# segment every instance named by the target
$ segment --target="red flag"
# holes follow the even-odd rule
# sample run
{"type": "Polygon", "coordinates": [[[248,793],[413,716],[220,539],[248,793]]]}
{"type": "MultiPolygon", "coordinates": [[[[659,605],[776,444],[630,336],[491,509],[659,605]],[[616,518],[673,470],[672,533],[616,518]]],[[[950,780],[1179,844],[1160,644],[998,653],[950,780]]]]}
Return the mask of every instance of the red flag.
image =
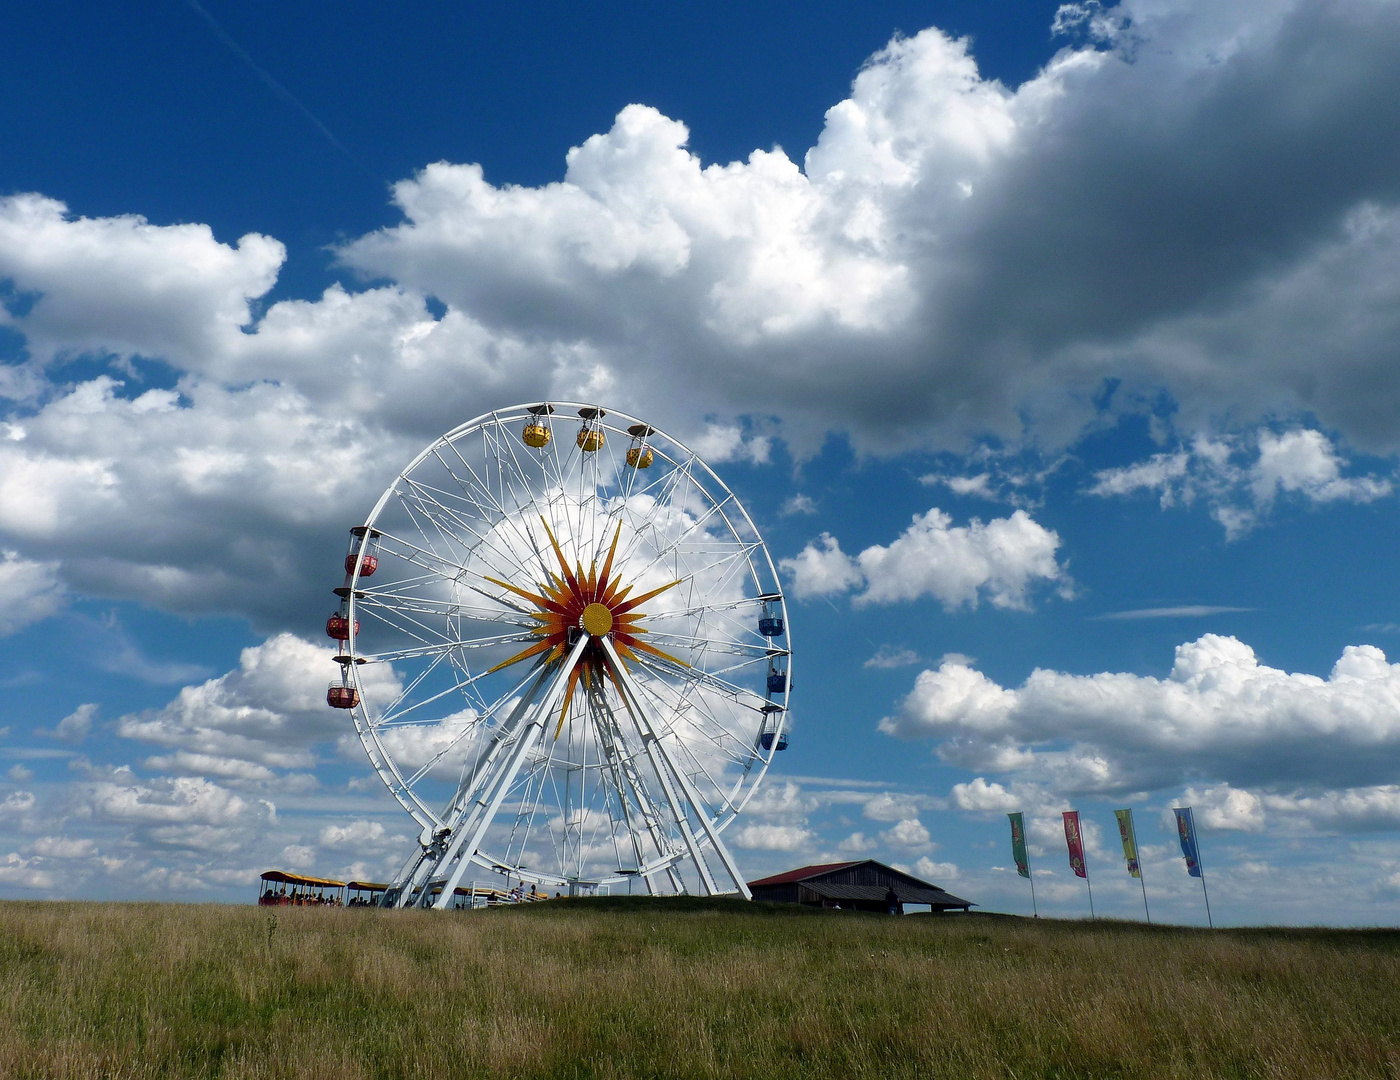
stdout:
{"type": "Polygon", "coordinates": [[[1070,865],[1075,875],[1087,879],[1087,874],[1084,856],[1084,852],[1080,828],[1078,811],[1068,811],[1063,813],[1064,827],[1068,849],[1070,865]]]}

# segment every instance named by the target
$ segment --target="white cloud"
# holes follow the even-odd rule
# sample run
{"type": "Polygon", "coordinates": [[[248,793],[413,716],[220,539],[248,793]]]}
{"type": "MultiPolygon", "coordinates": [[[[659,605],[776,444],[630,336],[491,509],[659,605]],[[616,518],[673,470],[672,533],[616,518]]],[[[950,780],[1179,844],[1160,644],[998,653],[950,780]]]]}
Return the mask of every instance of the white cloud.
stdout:
{"type": "MultiPolygon", "coordinates": [[[[1228,784],[1218,784],[1204,790],[1187,788],[1183,794],[1179,804],[1193,807],[1193,815],[1199,825],[1207,829],[1258,832],[1264,828],[1264,810],[1262,801],[1249,791],[1233,788],[1228,784]]],[[[1169,812],[1164,810],[1164,822],[1169,812]]],[[[1170,827],[1175,828],[1174,818],[1170,827]]]]}
{"type": "Polygon", "coordinates": [[[1189,449],[1158,454],[1139,464],[1099,471],[1087,493],[1102,496],[1126,496],[1142,490],[1157,493],[1163,508],[1191,503],[1199,496],[1210,501],[1212,512],[1232,539],[1241,535],[1271,508],[1279,494],[1294,495],[1315,503],[1344,501],[1365,503],[1390,495],[1393,489],[1392,481],[1372,475],[1345,477],[1341,472],[1348,464],[1325,434],[1311,429],[1294,429],[1278,434],[1262,428],[1248,438],[1196,436],[1189,449]]]}
{"type": "Polygon", "coordinates": [[[17,763],[7,770],[6,774],[6,778],[15,783],[24,783],[32,779],[34,775],[33,771],[22,765],[17,763]]]}
{"type": "Polygon", "coordinates": [[[0,815],[12,819],[28,813],[35,807],[36,799],[33,793],[21,790],[9,793],[0,803],[0,815]]]}
{"type": "Polygon", "coordinates": [[[897,713],[881,721],[881,730],[900,737],[935,739],[940,757],[968,768],[1042,778],[1061,792],[1151,790],[1202,775],[1240,787],[1287,791],[1297,786],[1352,787],[1387,782],[1400,744],[1400,665],[1391,665],[1374,646],[1348,646],[1326,679],[1307,674],[1293,674],[1261,664],[1250,647],[1233,638],[1208,634],[1177,648],[1175,665],[1166,679],[1111,672],[1083,676],[1038,669],[1018,689],[1003,688],[965,663],[947,659],[937,671],[923,671],[897,713]]]}
{"type": "Polygon", "coordinates": [[[344,826],[329,825],[321,829],[319,835],[319,843],[321,847],[337,849],[341,848],[360,849],[380,846],[386,835],[386,830],[380,822],[361,819],[344,826]]]}
{"type": "MultiPolygon", "coordinates": [[[[1400,216],[1391,186],[1398,152],[1374,118],[1400,98],[1394,62],[1400,19],[1389,6],[1246,4],[1209,7],[1174,1],[1096,11],[1088,35],[1015,90],[980,77],[967,43],[933,30],[894,40],[864,66],[800,166],[779,149],[708,167],[686,149],[685,125],[638,104],[569,152],[561,181],[536,187],[487,184],[479,165],[438,163],[394,187],[403,222],[344,244],[344,265],[393,284],[267,304],[286,252],[276,240],[252,233],[230,245],[202,224],[157,225],[133,215],[89,219],[40,194],[0,198],[0,275],[26,303],[2,307],[0,323],[21,336],[31,361],[6,368],[0,451],[0,543],[37,577],[30,619],[70,592],[137,599],[169,611],[239,613],[278,629],[311,604],[334,536],[424,441],[460,420],[460,402],[579,396],[612,400],[674,430],[717,460],[766,461],[779,434],[810,451],[828,431],[849,431],[859,450],[887,453],[918,445],[961,448],[990,434],[1010,446],[1063,446],[1104,419],[1095,393],[1107,376],[1120,381],[1112,410],[1139,411],[1165,387],[1185,435],[1311,413],[1355,447],[1390,450],[1400,385],[1388,360],[1399,287],[1400,216]],[[111,361],[112,373],[72,383],[58,369],[73,356],[111,361]],[[146,358],[174,368],[174,387],[143,383],[146,358]],[[1326,174],[1278,165],[1323,160],[1326,174]]],[[[1028,572],[985,576],[956,560],[926,578],[897,556],[958,534],[927,520],[901,541],[803,579],[819,594],[860,588],[870,603],[921,591],[948,604],[1026,604],[1025,586],[1057,575],[1052,546],[1028,572]]],[[[1249,497],[1378,498],[1390,480],[1346,475],[1320,435],[1286,431],[1263,440],[1249,497]]],[[[990,489],[977,471],[943,480],[969,496],[990,489]]],[[[1117,484],[1159,489],[1173,477],[1142,474],[1117,484]]]]}
{"type": "Polygon", "coordinates": [[[712,462],[745,461],[755,464],[762,464],[768,461],[771,448],[771,440],[765,436],[746,437],[739,425],[719,425],[711,423],[700,434],[690,439],[689,446],[701,457],[712,462]]]}
{"type": "Polygon", "coordinates": [[[865,817],[874,821],[896,822],[906,818],[915,817],[922,807],[922,800],[914,796],[886,792],[875,795],[864,802],[863,813],[865,817]]]}
{"type": "Polygon", "coordinates": [[[28,889],[48,889],[54,887],[56,880],[53,875],[46,871],[35,867],[32,860],[23,859],[18,853],[13,852],[0,859],[0,885],[15,886],[28,889]]]}
{"type": "Polygon", "coordinates": [[[263,800],[250,801],[206,779],[198,777],[182,777],[154,782],[150,785],[101,782],[93,786],[91,797],[92,808],[102,817],[117,822],[137,824],[157,823],[223,825],[250,816],[264,821],[273,813],[271,805],[263,800]]]}
{"type": "Polygon", "coordinates": [[[860,587],[865,581],[856,563],[841,550],[838,541],[828,533],[822,533],[816,540],[808,543],[796,557],[781,559],[778,566],[792,578],[794,593],[799,599],[835,595],[860,587]]]}
{"type": "Polygon", "coordinates": [[[958,878],[958,867],[953,862],[936,862],[926,856],[922,856],[913,864],[912,871],[914,875],[935,884],[958,878]]]}
{"type": "Polygon", "coordinates": [[[271,289],[286,253],[281,243],[252,233],[232,247],[216,242],[208,225],[155,226],[135,215],[96,219],[71,217],[62,202],[27,193],[0,200],[0,276],[14,279],[18,289],[38,295],[26,316],[12,320],[22,327],[32,353],[41,360],[86,351],[163,356],[181,364],[196,363],[200,357],[225,350],[229,338],[251,321],[250,302],[271,289]]]}
{"type": "Polygon", "coordinates": [[[873,851],[878,849],[878,841],[862,832],[854,832],[840,842],[837,846],[837,851],[842,854],[859,856],[868,854],[873,851]]]}
{"type": "Polygon", "coordinates": [[[889,829],[882,831],[879,836],[885,844],[898,848],[915,850],[932,846],[931,836],[927,828],[916,818],[908,818],[899,821],[889,829]]]}
{"type": "Polygon", "coordinates": [[[864,668],[889,669],[910,665],[920,661],[920,656],[913,650],[903,646],[881,645],[875,654],[863,663],[864,668]]]}
{"type": "Polygon", "coordinates": [[[44,734],[50,734],[58,740],[74,744],[81,743],[90,733],[93,719],[97,713],[99,706],[95,703],[85,703],[79,705],[75,710],[62,718],[52,732],[40,732],[44,734]]]}
{"type": "Polygon", "coordinates": [[[94,855],[97,849],[94,841],[87,838],[75,839],[64,837],[47,836],[36,839],[29,845],[29,849],[33,854],[47,858],[67,860],[84,859],[94,855]]]}
{"type": "MultiPolygon", "coordinates": [[[[158,744],[178,751],[174,755],[150,759],[150,767],[244,779],[266,779],[274,769],[307,768],[315,763],[314,746],[341,737],[348,728],[344,713],[326,706],[326,685],[339,670],[332,661],[333,649],[316,645],[284,632],[241,652],[239,667],[223,675],[183,689],[163,708],[120,718],[117,731],[124,737],[158,744]]],[[[366,668],[362,677],[391,699],[398,686],[386,664],[366,668]]]]}
{"type": "Polygon", "coordinates": [[[974,812],[1012,812],[1023,808],[1024,800],[998,783],[990,783],[982,777],[977,777],[969,782],[955,784],[951,791],[952,798],[959,809],[974,812]]]}
{"type": "Polygon", "coordinates": [[[1057,583],[1067,589],[1067,577],[1054,556],[1061,540],[1054,531],[1044,529],[1022,510],[985,523],[975,517],[968,526],[953,526],[951,517],[935,507],[923,515],[916,515],[910,527],[888,546],[873,545],[852,558],[841,551],[838,541],[825,532],[795,557],[782,559],[779,565],[792,578],[794,594],[800,599],[838,594],[864,587],[853,599],[857,605],[915,600],[931,595],[950,611],[963,606],[975,608],[982,596],[999,608],[1027,609],[1030,591],[1036,584],[1057,583]]]}
{"type": "Polygon", "coordinates": [[[753,823],[743,825],[733,832],[733,844],[740,849],[782,851],[787,852],[800,851],[811,847],[816,842],[816,836],[811,830],[801,826],[753,823]]]}
{"type": "Polygon", "coordinates": [[[781,516],[810,515],[817,513],[817,507],[815,501],[810,497],[801,493],[795,493],[784,502],[780,512],[781,516]]]}
{"type": "MultiPolygon", "coordinates": [[[[2,551],[0,555],[0,636],[10,635],[57,612],[66,600],[65,591],[58,575],[59,564],[55,562],[40,562],[23,558],[13,551],[2,551]]],[[[0,486],[0,498],[4,487],[0,486]]]]}

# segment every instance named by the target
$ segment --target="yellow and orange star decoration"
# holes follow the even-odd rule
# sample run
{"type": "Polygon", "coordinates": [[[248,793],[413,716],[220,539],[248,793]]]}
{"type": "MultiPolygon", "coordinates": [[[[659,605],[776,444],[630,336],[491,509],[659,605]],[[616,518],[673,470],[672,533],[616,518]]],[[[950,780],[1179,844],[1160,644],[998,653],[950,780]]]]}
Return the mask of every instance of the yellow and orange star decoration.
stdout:
{"type": "Polygon", "coordinates": [[[600,572],[595,559],[586,573],[580,560],[571,569],[549,524],[540,518],[560,567],[559,576],[546,569],[548,581],[539,585],[536,593],[486,575],[484,579],[536,605],[539,610],[529,614],[541,624],[533,632],[542,639],[489,670],[488,674],[545,652],[547,664],[562,659],[577,639],[577,631],[585,631],[590,638],[569,677],[555,734],[557,740],[579,682],[586,692],[607,677],[621,690],[616,673],[612,671],[601,641],[609,636],[620,659],[636,662],[640,651],[688,668],[683,661],[646,643],[638,635],[648,632],[637,624],[646,616],[638,607],[680,583],[679,579],[629,600],[634,585],[624,586],[611,575],[621,530],[620,523],[600,572]]]}

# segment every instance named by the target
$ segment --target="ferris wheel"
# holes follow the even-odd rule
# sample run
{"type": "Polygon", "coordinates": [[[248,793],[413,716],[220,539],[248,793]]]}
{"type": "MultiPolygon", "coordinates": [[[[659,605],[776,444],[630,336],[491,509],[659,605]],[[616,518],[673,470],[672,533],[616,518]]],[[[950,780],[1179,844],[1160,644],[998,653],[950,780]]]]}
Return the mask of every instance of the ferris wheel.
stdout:
{"type": "Polygon", "coordinates": [[[426,448],[399,474],[351,537],[340,607],[327,622],[327,633],[340,644],[340,679],[329,687],[328,704],[349,711],[373,768],[420,827],[419,845],[384,896],[386,905],[448,908],[472,867],[571,895],[641,880],[649,893],[750,893],[721,835],[752,796],[775,754],[786,747],[791,654],[785,603],[771,557],[739,500],[692,450],[640,420],[591,405],[554,402],[499,409],[457,427],[426,448]]]}

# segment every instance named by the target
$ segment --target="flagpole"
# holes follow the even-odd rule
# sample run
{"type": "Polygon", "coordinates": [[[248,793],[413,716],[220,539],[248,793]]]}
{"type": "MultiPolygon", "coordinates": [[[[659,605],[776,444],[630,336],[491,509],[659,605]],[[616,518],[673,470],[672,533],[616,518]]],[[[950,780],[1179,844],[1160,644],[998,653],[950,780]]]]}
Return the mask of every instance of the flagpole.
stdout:
{"type": "Polygon", "coordinates": [[[1081,834],[1081,847],[1085,873],[1085,879],[1088,890],[1089,901],[1091,912],[1091,920],[1096,920],[1092,895],[1092,887],[1087,862],[1087,850],[1083,844],[1082,831],[1081,834]]]}
{"type": "Polygon", "coordinates": [[[1196,843],[1197,866],[1200,872],[1200,879],[1202,883],[1203,891],[1208,918],[1208,926],[1213,930],[1213,920],[1209,903],[1208,891],[1204,872],[1203,861],[1200,856],[1199,838],[1197,836],[1196,843]]]}
{"type": "Polygon", "coordinates": [[[1132,836],[1132,841],[1138,869],[1138,875],[1143,894],[1145,914],[1147,922],[1151,924],[1150,911],[1145,886],[1145,876],[1143,872],[1143,862],[1141,850],[1136,840],[1135,825],[1130,807],[1128,811],[1129,828],[1132,836]]]}
{"type": "Polygon", "coordinates": [[[1027,843],[1026,858],[1027,868],[1028,872],[1027,877],[1030,885],[1033,907],[1033,916],[1038,919],[1038,911],[1034,889],[1033,870],[1031,863],[1027,843]]]}

